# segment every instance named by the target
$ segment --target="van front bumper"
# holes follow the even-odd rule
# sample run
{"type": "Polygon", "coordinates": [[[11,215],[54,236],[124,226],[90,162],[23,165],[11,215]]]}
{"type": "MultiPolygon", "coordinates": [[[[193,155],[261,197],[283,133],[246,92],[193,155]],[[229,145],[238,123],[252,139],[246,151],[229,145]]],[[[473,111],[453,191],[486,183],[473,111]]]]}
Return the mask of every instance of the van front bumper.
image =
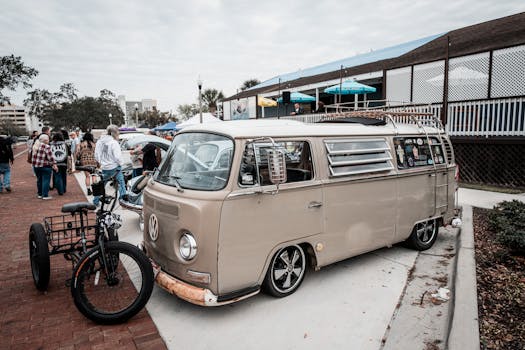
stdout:
{"type": "MultiPolygon", "coordinates": [[[[197,287],[180,280],[179,279],[164,272],[156,262],[150,258],[151,263],[155,274],[155,282],[162,288],[171,294],[191,303],[202,306],[219,306],[228,304],[242,300],[252,296],[258,294],[259,290],[252,291],[249,293],[224,300],[218,300],[221,298],[206,288],[197,287]]],[[[141,247],[144,252],[144,244],[141,247]]]]}

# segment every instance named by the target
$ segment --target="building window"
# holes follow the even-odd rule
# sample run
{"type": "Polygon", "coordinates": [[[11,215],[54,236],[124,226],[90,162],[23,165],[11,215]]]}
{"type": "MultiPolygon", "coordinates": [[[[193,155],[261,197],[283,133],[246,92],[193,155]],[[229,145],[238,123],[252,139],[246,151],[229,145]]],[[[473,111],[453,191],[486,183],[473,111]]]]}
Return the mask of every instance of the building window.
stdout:
{"type": "Polygon", "coordinates": [[[444,82],[443,78],[444,70],[444,60],[435,62],[427,63],[414,66],[413,100],[414,103],[429,103],[442,102],[443,98],[443,86],[444,82]]]}
{"type": "Polygon", "coordinates": [[[518,96],[525,95],[525,45],[518,46],[494,51],[493,54],[492,80],[491,87],[491,97],[495,98],[500,97],[518,96]]]}
{"type": "MultiPolygon", "coordinates": [[[[489,52],[455,58],[450,59],[449,63],[448,84],[448,97],[449,101],[458,101],[476,99],[483,99],[487,98],[488,89],[489,57],[489,52]]],[[[434,79],[439,79],[439,76],[434,79]]]]}
{"type": "Polygon", "coordinates": [[[386,88],[387,100],[391,101],[404,102],[410,102],[411,96],[411,67],[405,67],[397,69],[389,70],[386,73],[386,88]]]}

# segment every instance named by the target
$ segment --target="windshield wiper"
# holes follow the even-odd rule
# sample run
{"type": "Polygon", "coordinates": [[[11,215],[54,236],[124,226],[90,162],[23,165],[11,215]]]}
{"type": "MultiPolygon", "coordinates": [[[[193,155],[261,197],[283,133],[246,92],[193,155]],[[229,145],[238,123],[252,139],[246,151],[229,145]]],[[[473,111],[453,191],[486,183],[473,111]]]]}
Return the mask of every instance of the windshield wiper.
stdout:
{"type": "Polygon", "coordinates": [[[182,179],[181,178],[180,176],[170,175],[161,175],[163,176],[159,176],[159,178],[164,179],[168,178],[169,179],[174,181],[169,183],[171,183],[175,184],[175,187],[177,187],[177,191],[182,192],[184,192],[184,190],[181,186],[178,180],[182,179]]]}
{"type": "Polygon", "coordinates": [[[178,192],[184,192],[184,191],[179,182],[177,181],[181,179],[181,177],[172,175],[169,176],[169,178],[174,180],[174,183],[177,188],[178,192]]]}

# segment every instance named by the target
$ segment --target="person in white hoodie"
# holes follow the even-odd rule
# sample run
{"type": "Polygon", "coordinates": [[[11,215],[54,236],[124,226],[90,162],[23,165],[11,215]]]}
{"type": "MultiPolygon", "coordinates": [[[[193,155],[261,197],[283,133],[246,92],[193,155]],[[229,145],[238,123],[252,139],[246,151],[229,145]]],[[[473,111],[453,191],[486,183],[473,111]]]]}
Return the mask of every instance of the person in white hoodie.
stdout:
{"type": "MultiPolygon", "coordinates": [[[[124,196],[126,192],[124,178],[121,170],[122,160],[122,156],[120,146],[118,142],[119,130],[117,126],[113,125],[109,125],[107,128],[107,135],[102,136],[97,142],[95,146],[95,159],[100,165],[102,172],[103,179],[106,180],[116,175],[116,179],[119,184],[119,196],[120,198],[124,196]]],[[[95,196],[92,204],[98,205],[100,201],[100,196],[95,196]]]]}

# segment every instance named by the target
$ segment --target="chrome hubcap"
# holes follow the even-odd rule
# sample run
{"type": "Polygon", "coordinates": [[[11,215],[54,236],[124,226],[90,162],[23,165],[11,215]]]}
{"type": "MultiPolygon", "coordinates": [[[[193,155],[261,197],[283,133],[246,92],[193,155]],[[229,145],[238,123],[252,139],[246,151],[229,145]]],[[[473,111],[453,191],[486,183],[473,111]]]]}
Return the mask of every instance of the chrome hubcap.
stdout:
{"type": "Polygon", "coordinates": [[[431,221],[428,221],[423,223],[419,223],[416,228],[419,241],[425,244],[429,242],[434,238],[436,229],[435,219],[431,221]]]}
{"type": "Polygon", "coordinates": [[[280,251],[274,259],[272,268],[273,270],[272,276],[273,276],[272,282],[274,286],[279,292],[284,293],[288,292],[294,289],[298,284],[300,282],[305,270],[305,256],[303,251],[299,248],[295,246],[291,246],[280,251]]]}

